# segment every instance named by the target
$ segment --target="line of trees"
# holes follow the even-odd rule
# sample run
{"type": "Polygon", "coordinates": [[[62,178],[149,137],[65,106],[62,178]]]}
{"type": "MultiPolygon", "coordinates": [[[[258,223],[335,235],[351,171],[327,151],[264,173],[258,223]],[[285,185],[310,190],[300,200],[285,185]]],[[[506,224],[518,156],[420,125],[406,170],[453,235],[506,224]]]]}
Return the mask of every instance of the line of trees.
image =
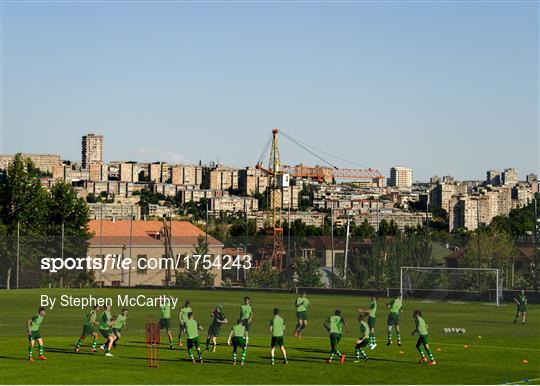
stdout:
{"type": "MultiPolygon", "coordinates": [[[[88,208],[84,200],[78,197],[71,186],[61,181],[55,182],[48,191],[42,186],[39,178],[42,174],[32,161],[18,153],[12,162],[2,174],[0,180],[0,256],[2,263],[0,269],[0,283],[4,286],[11,269],[11,284],[15,283],[15,271],[17,252],[17,234],[20,235],[19,251],[20,265],[24,272],[37,274],[38,264],[42,257],[61,257],[61,236],[64,232],[64,257],[86,257],[90,235],[88,228],[88,208]]],[[[42,277],[42,284],[73,286],[90,285],[92,279],[86,272],[64,270],[54,275],[42,277]]]]}

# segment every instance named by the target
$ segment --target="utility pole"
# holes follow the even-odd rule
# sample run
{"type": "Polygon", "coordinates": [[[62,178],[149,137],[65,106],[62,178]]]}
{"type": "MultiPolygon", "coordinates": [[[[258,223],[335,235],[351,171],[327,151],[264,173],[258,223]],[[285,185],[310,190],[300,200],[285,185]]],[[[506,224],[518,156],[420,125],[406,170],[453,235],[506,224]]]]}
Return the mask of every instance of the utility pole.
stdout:
{"type": "Polygon", "coordinates": [[[379,199],[378,197],[376,204],[376,219],[377,225],[376,230],[378,236],[379,233],[379,199]]]}
{"type": "Polygon", "coordinates": [[[334,250],[334,218],[333,220],[334,214],[334,206],[332,201],[331,214],[331,249],[332,257],[331,255],[332,263],[331,272],[332,276],[331,280],[331,284],[332,292],[334,289],[334,267],[335,263],[334,258],[335,255],[334,250]]]}
{"type": "MultiPolygon", "coordinates": [[[[100,245],[100,259],[103,265],[104,261],[104,260],[102,252],[102,243],[103,223],[103,203],[100,203],[100,235],[99,239],[100,245]]],[[[100,269],[99,272],[99,286],[101,289],[102,285],[102,270],[104,269],[100,269]]]]}
{"type": "Polygon", "coordinates": [[[132,262],[133,264],[132,257],[132,244],[133,216],[133,205],[132,203],[131,208],[130,225],[129,244],[129,252],[130,264],[128,272],[128,287],[132,286],[131,285],[131,278],[132,262]]]}
{"type": "Polygon", "coordinates": [[[345,281],[347,274],[347,265],[348,259],[349,241],[350,221],[350,215],[348,214],[347,218],[346,237],[345,249],[344,262],[344,271],[343,278],[345,281]]]}
{"type": "Polygon", "coordinates": [[[288,212],[288,216],[287,220],[288,224],[287,241],[288,246],[287,247],[287,265],[289,265],[291,260],[290,252],[291,246],[291,227],[290,216],[291,208],[291,204],[289,201],[288,212]]]}
{"type": "Polygon", "coordinates": [[[478,196],[477,203],[477,250],[478,268],[482,267],[481,266],[481,262],[480,247],[480,196],[478,196]]]}
{"type": "MultiPolygon", "coordinates": [[[[64,259],[64,237],[65,233],[64,228],[64,221],[62,221],[61,234],[61,256],[62,262],[64,259]]],[[[61,273],[60,276],[60,288],[63,288],[63,277],[61,273]]]]}
{"type": "Polygon", "coordinates": [[[540,278],[538,278],[538,265],[540,261],[538,253],[538,232],[540,218],[539,220],[538,216],[538,212],[537,197],[539,193],[535,193],[534,200],[534,214],[535,218],[534,227],[534,265],[533,270],[535,278],[536,286],[537,291],[540,285],[540,278]]]}
{"type": "Polygon", "coordinates": [[[209,218],[208,213],[209,208],[208,207],[208,199],[206,199],[206,203],[205,224],[205,240],[207,248],[208,248],[208,222],[209,218]]]}
{"type": "MultiPolygon", "coordinates": [[[[16,249],[17,253],[16,266],[16,289],[19,289],[19,278],[20,258],[20,223],[18,220],[17,225],[17,244],[16,249]]],[[[9,283],[8,281],[8,285],[9,287],[9,283]]]]}

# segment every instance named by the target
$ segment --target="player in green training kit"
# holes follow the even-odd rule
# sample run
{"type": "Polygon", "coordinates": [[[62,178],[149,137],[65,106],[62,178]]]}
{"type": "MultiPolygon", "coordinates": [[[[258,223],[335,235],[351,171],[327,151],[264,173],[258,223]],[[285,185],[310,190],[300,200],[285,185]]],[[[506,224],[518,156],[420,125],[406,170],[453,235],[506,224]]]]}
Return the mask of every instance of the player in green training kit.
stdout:
{"type": "Polygon", "coordinates": [[[199,346],[199,330],[202,330],[202,326],[195,320],[192,311],[188,315],[188,319],[185,324],[185,326],[187,337],[187,348],[189,356],[193,363],[196,363],[196,360],[194,358],[192,349],[195,347],[198,353],[198,359],[200,363],[203,363],[202,354],[201,350],[199,346]]]}
{"type": "Polygon", "coordinates": [[[338,309],[334,311],[334,315],[326,319],[324,326],[330,334],[330,338],[331,348],[330,356],[327,360],[327,363],[331,363],[334,355],[338,355],[340,358],[341,364],[343,364],[345,360],[345,354],[338,350],[338,345],[341,339],[343,327],[345,327],[346,332],[348,333],[348,325],[344,319],[341,315],[341,311],[338,309]]]}
{"type": "Polygon", "coordinates": [[[246,343],[247,333],[245,325],[242,319],[238,319],[237,323],[233,326],[229,335],[227,343],[230,347],[231,343],[233,346],[233,365],[237,365],[237,352],[239,346],[242,349],[241,358],[241,365],[244,365],[246,359],[247,353],[247,345],[246,343]]]}
{"type": "Polygon", "coordinates": [[[169,340],[169,348],[173,350],[173,346],[172,339],[173,341],[170,325],[170,321],[171,309],[172,297],[165,297],[159,306],[160,312],[160,318],[159,322],[160,330],[165,329],[169,340]]]}
{"type": "Polygon", "coordinates": [[[296,299],[295,303],[297,320],[297,324],[294,332],[294,336],[301,337],[302,332],[307,326],[307,312],[311,305],[310,301],[306,298],[306,294],[304,291],[301,296],[296,299]]]}
{"type": "Polygon", "coordinates": [[[228,323],[223,312],[223,305],[217,305],[211,315],[212,321],[209,327],[208,332],[206,343],[205,351],[209,351],[210,341],[212,341],[213,348],[212,352],[216,351],[217,342],[217,338],[219,334],[222,324],[228,323]]]}
{"type": "Polygon", "coordinates": [[[387,345],[392,345],[392,327],[395,326],[398,346],[401,346],[401,340],[399,324],[399,316],[402,311],[402,301],[399,293],[396,297],[386,304],[386,308],[390,308],[390,310],[387,321],[387,328],[388,340],[387,345]]]}
{"type": "Polygon", "coordinates": [[[185,325],[188,319],[188,314],[192,311],[191,304],[190,300],[185,300],[184,306],[180,309],[179,316],[180,324],[180,328],[178,336],[178,344],[181,348],[183,345],[182,340],[182,336],[186,331],[185,325]]]}
{"type": "Polygon", "coordinates": [[[43,341],[42,336],[40,332],[40,327],[44,318],[46,314],[44,307],[40,307],[37,314],[28,319],[26,323],[29,343],[29,361],[32,362],[33,361],[32,352],[35,345],[36,339],[38,343],[39,353],[38,359],[42,360],[46,360],[44,353],[43,341]]]}
{"type": "Polygon", "coordinates": [[[104,310],[99,319],[99,331],[102,336],[107,340],[100,348],[103,352],[104,351],[106,356],[114,356],[111,352],[112,346],[116,338],[112,331],[112,327],[116,320],[111,316],[111,305],[106,305],[104,310]]]}
{"type": "Polygon", "coordinates": [[[430,349],[428,341],[428,327],[425,321],[421,316],[422,315],[421,311],[417,310],[413,313],[416,329],[410,334],[414,336],[415,332],[419,334],[418,340],[416,344],[416,347],[419,352],[421,356],[419,363],[425,363],[427,360],[420,346],[423,345],[425,349],[428,354],[430,360],[428,365],[435,365],[436,363],[432,352],[430,349]]]}
{"type": "Polygon", "coordinates": [[[513,323],[516,323],[520,314],[522,317],[522,324],[526,324],[527,303],[527,299],[525,295],[525,291],[521,290],[519,295],[515,298],[514,299],[515,304],[516,302],[517,308],[516,315],[513,323]]]}
{"type": "Polygon", "coordinates": [[[377,301],[379,297],[375,295],[372,295],[368,310],[364,310],[360,309],[358,311],[362,313],[368,313],[367,322],[369,329],[369,343],[367,347],[371,349],[371,350],[375,349],[377,345],[376,342],[375,327],[376,323],[377,301]]]}
{"type": "Polygon", "coordinates": [[[122,329],[126,326],[127,320],[127,315],[128,311],[126,307],[121,310],[121,313],[115,316],[115,321],[112,327],[113,334],[115,335],[115,340],[113,343],[113,347],[115,347],[122,336],[121,333],[122,329]]]}
{"type": "Polygon", "coordinates": [[[251,305],[251,301],[250,297],[246,296],[245,298],[244,296],[244,302],[245,303],[240,306],[240,318],[243,322],[246,329],[245,339],[247,339],[245,343],[247,347],[247,345],[249,341],[249,334],[250,326],[253,316],[253,306],[251,305]]]}
{"type": "Polygon", "coordinates": [[[286,351],[284,345],[284,337],[285,323],[283,319],[279,314],[279,308],[274,308],[273,312],[274,316],[270,321],[269,329],[272,334],[271,345],[271,364],[274,365],[275,352],[275,348],[279,347],[283,355],[283,364],[288,364],[286,351]]]}
{"type": "Polygon", "coordinates": [[[86,337],[92,335],[93,339],[91,351],[94,352],[96,351],[97,341],[99,337],[99,333],[98,331],[99,325],[97,319],[97,314],[101,308],[97,305],[94,305],[93,308],[87,316],[83,326],[82,332],[80,338],[76,344],[75,351],[78,352],[80,351],[80,347],[82,343],[86,337]]]}
{"type": "Polygon", "coordinates": [[[364,320],[368,313],[360,312],[358,318],[359,323],[360,321],[360,334],[358,339],[356,342],[355,350],[356,358],[355,362],[360,362],[361,357],[366,361],[369,359],[363,348],[367,346],[369,342],[370,336],[370,329],[368,325],[364,320]]]}

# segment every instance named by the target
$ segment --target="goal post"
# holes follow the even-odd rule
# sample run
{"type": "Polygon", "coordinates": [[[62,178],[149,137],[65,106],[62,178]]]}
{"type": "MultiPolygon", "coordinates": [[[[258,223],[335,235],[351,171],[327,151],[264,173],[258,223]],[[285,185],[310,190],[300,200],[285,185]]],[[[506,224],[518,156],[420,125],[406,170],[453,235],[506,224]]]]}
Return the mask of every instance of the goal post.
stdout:
{"type": "Polygon", "coordinates": [[[491,302],[498,306],[503,304],[502,288],[502,276],[499,269],[493,268],[423,267],[404,266],[400,268],[400,295],[402,299],[405,297],[418,297],[433,301],[477,300],[491,302]]]}

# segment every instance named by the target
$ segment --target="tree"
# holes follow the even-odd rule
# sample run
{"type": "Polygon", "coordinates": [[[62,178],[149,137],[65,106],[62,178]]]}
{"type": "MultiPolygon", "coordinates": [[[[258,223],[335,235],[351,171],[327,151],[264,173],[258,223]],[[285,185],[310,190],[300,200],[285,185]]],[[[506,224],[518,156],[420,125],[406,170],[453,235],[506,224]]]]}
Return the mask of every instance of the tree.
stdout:
{"type": "Polygon", "coordinates": [[[305,258],[297,258],[293,265],[293,275],[295,279],[295,283],[294,284],[298,287],[321,287],[322,285],[320,267],[319,262],[317,257],[313,255],[305,258]]]}
{"type": "MultiPolygon", "coordinates": [[[[475,230],[476,236],[480,233],[480,249],[478,249],[478,237],[471,237],[469,240],[464,253],[459,262],[460,267],[467,268],[489,268],[500,269],[504,275],[507,285],[510,281],[511,265],[513,262],[513,257],[516,256],[516,246],[511,236],[504,231],[494,229],[482,228],[475,230]]],[[[476,272],[472,272],[463,275],[462,287],[477,290],[485,290],[493,286],[493,279],[484,275],[480,275],[476,272]]]]}
{"type": "MultiPolygon", "coordinates": [[[[7,271],[15,265],[17,224],[19,224],[20,242],[20,269],[38,270],[39,262],[43,257],[62,257],[62,223],[66,237],[64,241],[64,258],[71,257],[86,257],[89,236],[87,226],[88,220],[88,208],[82,199],[78,198],[75,192],[71,186],[62,182],[56,182],[49,192],[41,186],[39,178],[40,173],[29,159],[25,159],[18,153],[5,172],[5,177],[0,183],[0,231],[7,236],[0,240],[0,255],[6,258],[0,269],[0,273],[3,277],[7,271]]],[[[44,282],[56,285],[60,283],[68,286],[81,285],[81,280],[87,283],[89,279],[78,271],[66,272],[44,277],[44,282]]]]}
{"type": "Polygon", "coordinates": [[[268,259],[265,259],[262,263],[258,268],[254,268],[247,271],[246,280],[246,287],[251,288],[278,288],[282,287],[282,279],[280,273],[273,267],[268,259]]]}
{"type": "Polygon", "coordinates": [[[17,230],[17,223],[20,223],[20,232],[22,235],[33,234],[44,234],[47,226],[47,194],[41,185],[38,177],[39,171],[29,158],[23,158],[20,153],[15,155],[13,162],[8,166],[5,177],[0,183],[0,221],[6,226],[8,234],[15,234],[17,230]]]}
{"type": "Polygon", "coordinates": [[[212,287],[214,283],[215,274],[212,274],[210,270],[204,269],[201,262],[195,268],[195,262],[198,256],[203,256],[209,253],[208,245],[205,240],[205,236],[201,235],[198,238],[197,243],[194,247],[194,253],[189,258],[189,269],[185,269],[184,271],[176,272],[176,280],[175,285],[180,288],[203,288],[212,287]]]}

